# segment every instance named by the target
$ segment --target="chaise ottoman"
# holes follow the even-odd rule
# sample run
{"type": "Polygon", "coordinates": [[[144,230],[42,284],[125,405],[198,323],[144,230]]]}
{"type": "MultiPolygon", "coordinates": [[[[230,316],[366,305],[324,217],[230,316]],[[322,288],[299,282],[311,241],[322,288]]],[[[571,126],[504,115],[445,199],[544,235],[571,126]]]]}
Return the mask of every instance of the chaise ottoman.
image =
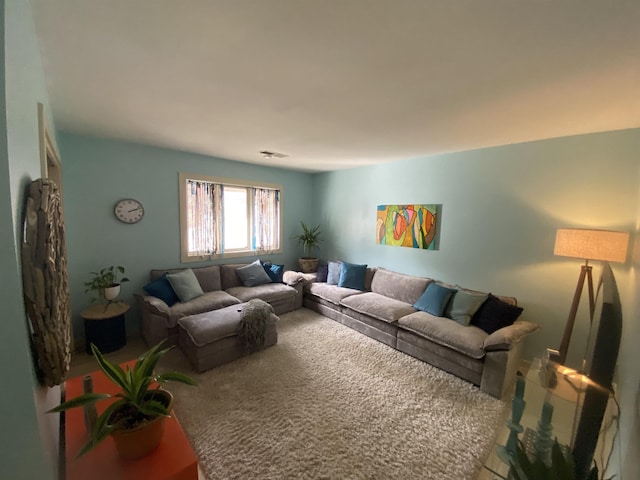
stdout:
{"type": "Polygon", "coordinates": [[[277,325],[278,317],[272,312],[266,326],[264,343],[261,347],[248,348],[238,339],[238,332],[243,309],[248,303],[242,303],[203,313],[184,317],[178,321],[179,328],[178,343],[193,367],[199,373],[215,367],[268,347],[277,343],[277,325]]]}

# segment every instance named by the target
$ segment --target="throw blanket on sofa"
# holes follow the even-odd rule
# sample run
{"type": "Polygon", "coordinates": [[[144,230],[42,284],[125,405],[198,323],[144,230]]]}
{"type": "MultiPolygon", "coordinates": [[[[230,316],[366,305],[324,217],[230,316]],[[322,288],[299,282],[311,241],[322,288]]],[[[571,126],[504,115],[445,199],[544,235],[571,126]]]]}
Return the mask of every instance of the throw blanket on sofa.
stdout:
{"type": "Polygon", "coordinates": [[[260,299],[251,299],[242,309],[238,334],[239,341],[248,349],[260,347],[264,345],[266,327],[271,315],[274,311],[272,306],[268,303],[260,299]]]}

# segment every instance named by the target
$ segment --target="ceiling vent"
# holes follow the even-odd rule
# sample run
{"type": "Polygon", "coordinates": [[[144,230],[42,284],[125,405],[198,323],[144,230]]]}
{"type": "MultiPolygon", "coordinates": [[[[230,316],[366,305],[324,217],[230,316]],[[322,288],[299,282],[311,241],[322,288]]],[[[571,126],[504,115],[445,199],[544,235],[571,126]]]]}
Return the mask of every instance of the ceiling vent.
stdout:
{"type": "Polygon", "coordinates": [[[276,152],[269,151],[265,150],[259,152],[262,156],[262,157],[267,159],[272,158],[284,158],[288,157],[288,155],[276,152]]]}

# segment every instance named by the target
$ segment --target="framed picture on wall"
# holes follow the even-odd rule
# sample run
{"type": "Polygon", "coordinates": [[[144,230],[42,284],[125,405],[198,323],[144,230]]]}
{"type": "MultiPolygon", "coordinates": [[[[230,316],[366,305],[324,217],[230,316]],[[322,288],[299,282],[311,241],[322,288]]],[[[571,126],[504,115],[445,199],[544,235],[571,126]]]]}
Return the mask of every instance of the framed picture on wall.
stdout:
{"type": "Polygon", "coordinates": [[[377,205],[376,232],[376,243],[379,244],[431,250],[437,250],[437,224],[439,205],[431,204],[410,204],[406,205],[377,205]]]}

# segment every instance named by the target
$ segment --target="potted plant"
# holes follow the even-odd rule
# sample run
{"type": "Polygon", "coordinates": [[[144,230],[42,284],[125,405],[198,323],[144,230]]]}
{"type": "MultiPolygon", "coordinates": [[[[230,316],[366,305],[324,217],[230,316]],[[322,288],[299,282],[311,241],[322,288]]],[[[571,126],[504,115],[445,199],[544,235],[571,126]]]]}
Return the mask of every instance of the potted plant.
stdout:
{"type": "MultiPolygon", "coordinates": [[[[121,266],[110,266],[102,269],[98,272],[90,272],[93,277],[88,281],[83,284],[86,286],[85,293],[92,292],[96,292],[98,297],[102,296],[106,300],[109,302],[113,301],[120,294],[120,285],[125,282],[129,281],[128,277],[124,277],[125,269],[121,266]]],[[[97,297],[92,297],[91,302],[95,301],[97,297]]]]}
{"type": "MultiPolygon", "coordinates": [[[[513,480],[573,480],[577,478],[573,456],[569,448],[559,444],[557,438],[555,438],[549,455],[542,455],[534,452],[530,460],[522,441],[518,441],[514,458],[509,462],[511,467],[509,478],[513,480]]],[[[586,474],[585,480],[598,480],[598,469],[595,464],[586,474]]]]}
{"type": "Polygon", "coordinates": [[[304,257],[299,258],[299,264],[300,270],[304,273],[311,273],[317,271],[319,259],[311,256],[311,251],[319,246],[319,243],[322,241],[320,237],[319,225],[312,228],[307,226],[304,222],[301,221],[302,233],[294,236],[294,238],[298,241],[298,245],[302,245],[305,253],[304,257]]]}
{"type": "Polygon", "coordinates": [[[86,392],[51,409],[48,413],[60,412],[73,408],[82,407],[95,409],[96,402],[112,398],[116,399],[97,417],[91,431],[89,440],[79,453],[79,457],[90,451],[111,434],[114,439],[119,455],[128,459],[139,458],[153,451],[160,443],[164,430],[164,421],[170,414],[173,402],[173,395],[162,388],[165,383],[170,381],[193,385],[197,384],[190,377],[178,372],[156,373],[155,368],[159,359],[174,347],[161,349],[163,341],[139,356],[132,370],[129,366],[124,369],[106,359],[95,345],[91,343],[91,348],[100,368],[107,378],[122,390],[114,395],[103,393],[86,392]]]}

